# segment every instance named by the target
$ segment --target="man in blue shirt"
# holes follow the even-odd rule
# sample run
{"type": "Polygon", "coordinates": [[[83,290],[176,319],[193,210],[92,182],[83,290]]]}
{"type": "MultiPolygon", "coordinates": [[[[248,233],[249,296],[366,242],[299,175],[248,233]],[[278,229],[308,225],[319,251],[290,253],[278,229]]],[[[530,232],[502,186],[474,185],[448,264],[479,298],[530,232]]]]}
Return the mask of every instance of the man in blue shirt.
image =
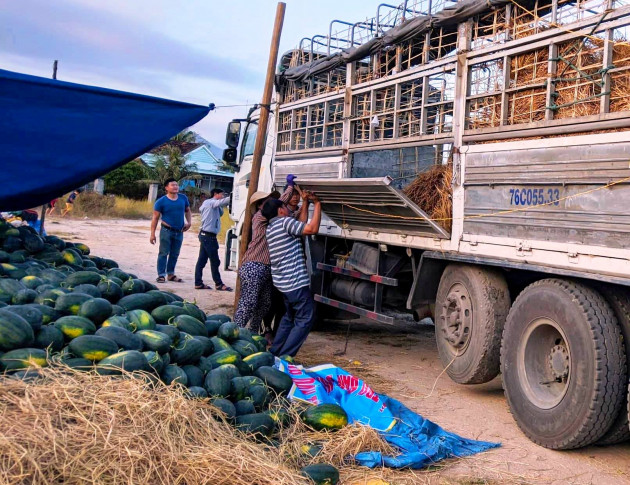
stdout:
{"type": "Polygon", "coordinates": [[[212,289],[203,283],[203,270],[209,258],[210,261],[211,271],[215,285],[215,288],[220,291],[231,291],[233,289],[223,284],[219,270],[220,262],[218,253],[219,245],[217,239],[217,235],[221,229],[221,218],[223,214],[224,207],[229,205],[230,201],[229,197],[226,198],[223,189],[215,188],[211,190],[210,198],[204,201],[200,207],[200,212],[202,221],[199,235],[200,245],[200,250],[195,270],[195,289],[212,289]]]}
{"type": "Polygon", "coordinates": [[[166,180],[164,186],[166,194],[155,202],[151,226],[150,242],[155,245],[157,224],[161,216],[161,222],[159,252],[157,262],[158,277],[156,281],[160,283],[165,282],[165,277],[169,281],[182,282],[183,280],[175,275],[175,268],[183,241],[183,233],[191,227],[191,213],[189,201],[184,194],[179,194],[179,186],[177,181],[172,178],[166,180]]]}

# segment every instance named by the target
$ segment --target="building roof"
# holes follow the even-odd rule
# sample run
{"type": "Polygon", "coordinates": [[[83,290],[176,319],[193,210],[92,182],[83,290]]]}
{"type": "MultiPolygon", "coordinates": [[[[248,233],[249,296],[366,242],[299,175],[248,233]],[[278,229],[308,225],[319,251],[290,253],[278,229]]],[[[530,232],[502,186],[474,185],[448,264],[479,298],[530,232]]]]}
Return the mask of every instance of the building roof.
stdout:
{"type": "MultiPolygon", "coordinates": [[[[187,161],[196,163],[197,167],[197,173],[203,175],[212,175],[233,178],[234,174],[226,169],[222,161],[214,155],[211,149],[206,144],[200,144],[181,142],[176,142],[172,144],[178,146],[182,145],[188,151],[184,152],[180,147],[187,161]],[[191,145],[197,145],[192,148],[191,145]]],[[[139,156],[146,164],[152,166],[161,147],[157,147],[149,152],[139,156]]]]}
{"type": "Polygon", "coordinates": [[[151,150],[150,153],[154,154],[158,154],[161,150],[169,146],[177,147],[181,151],[182,155],[186,155],[201,146],[202,146],[202,143],[189,142],[173,140],[166,143],[160,145],[151,150]]]}

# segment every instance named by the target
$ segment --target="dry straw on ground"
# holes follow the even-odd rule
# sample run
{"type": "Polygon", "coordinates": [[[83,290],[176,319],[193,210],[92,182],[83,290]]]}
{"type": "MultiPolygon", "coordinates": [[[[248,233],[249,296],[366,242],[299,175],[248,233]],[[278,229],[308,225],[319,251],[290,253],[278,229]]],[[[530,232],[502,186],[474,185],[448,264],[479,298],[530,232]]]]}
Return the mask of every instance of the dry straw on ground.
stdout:
{"type": "Polygon", "coordinates": [[[306,428],[300,421],[281,431],[279,442],[273,445],[254,441],[235,431],[206,400],[189,400],[178,389],[135,377],[107,377],[56,368],[40,370],[43,377],[30,382],[9,378],[2,379],[0,387],[0,483],[38,485],[61,483],[65,485],[86,484],[137,484],[288,485],[308,483],[298,474],[299,467],[311,462],[336,464],[340,467],[344,483],[364,483],[370,479],[384,479],[393,483],[413,483],[414,473],[380,469],[372,470],[344,464],[347,456],[364,450],[393,451],[372,429],[350,426],[336,433],[315,432],[306,428]],[[300,453],[300,445],[312,441],[324,441],[324,449],[314,460],[300,453]]]}
{"type": "Polygon", "coordinates": [[[427,171],[422,173],[403,190],[408,197],[435,221],[447,230],[450,231],[452,224],[452,174],[453,176],[452,164],[446,165],[434,165],[427,171]]]}

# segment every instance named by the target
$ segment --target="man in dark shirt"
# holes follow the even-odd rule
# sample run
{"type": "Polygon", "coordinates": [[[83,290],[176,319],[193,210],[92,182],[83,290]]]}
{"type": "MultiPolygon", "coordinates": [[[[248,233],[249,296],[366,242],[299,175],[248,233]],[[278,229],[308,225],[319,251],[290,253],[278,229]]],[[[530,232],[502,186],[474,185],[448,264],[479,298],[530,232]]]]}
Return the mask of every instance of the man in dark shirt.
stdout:
{"type": "Polygon", "coordinates": [[[184,281],[175,275],[175,268],[183,241],[183,235],[191,226],[191,213],[189,201],[184,194],[179,194],[179,186],[177,181],[171,178],[166,180],[164,186],[166,194],[155,202],[151,227],[150,243],[155,245],[157,224],[161,216],[160,242],[157,263],[158,277],[156,281],[160,283],[165,282],[165,278],[171,281],[180,282],[184,281]]]}
{"type": "Polygon", "coordinates": [[[81,191],[77,189],[72,192],[68,197],[66,201],[66,207],[64,211],[61,215],[61,217],[64,217],[67,213],[72,211],[73,209],[73,205],[76,199],[80,192],[81,191]]]}

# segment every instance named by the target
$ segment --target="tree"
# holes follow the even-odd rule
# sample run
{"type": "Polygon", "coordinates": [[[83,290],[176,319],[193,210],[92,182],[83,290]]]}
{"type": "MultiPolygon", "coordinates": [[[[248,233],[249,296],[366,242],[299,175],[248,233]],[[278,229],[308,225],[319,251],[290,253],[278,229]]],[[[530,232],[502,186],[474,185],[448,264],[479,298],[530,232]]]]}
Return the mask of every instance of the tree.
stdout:
{"type": "Polygon", "coordinates": [[[183,142],[194,143],[196,140],[197,135],[194,131],[190,130],[187,129],[182,131],[170,139],[169,142],[173,141],[178,142],[183,142]]]}
{"type": "Polygon", "coordinates": [[[109,194],[113,194],[139,200],[147,198],[148,186],[145,179],[149,176],[147,168],[141,160],[136,159],[110,172],[104,176],[105,186],[105,192],[109,194]]]}
{"type": "Polygon", "coordinates": [[[187,163],[186,159],[182,154],[180,149],[167,144],[156,154],[156,158],[152,167],[148,167],[149,177],[148,183],[158,183],[162,188],[166,179],[173,178],[180,183],[185,180],[192,180],[201,179],[201,175],[197,174],[198,168],[196,163],[187,163]]]}

